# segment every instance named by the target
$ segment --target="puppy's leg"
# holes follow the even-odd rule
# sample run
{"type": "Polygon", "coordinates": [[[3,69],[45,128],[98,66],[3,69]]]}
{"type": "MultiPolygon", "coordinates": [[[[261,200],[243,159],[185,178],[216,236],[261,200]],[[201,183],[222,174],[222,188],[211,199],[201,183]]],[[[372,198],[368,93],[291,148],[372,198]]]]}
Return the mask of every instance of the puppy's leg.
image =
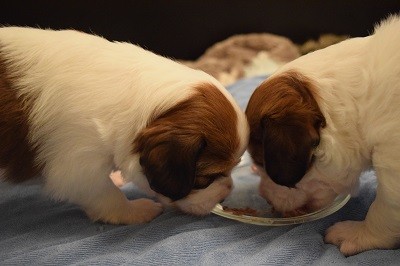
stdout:
{"type": "Polygon", "coordinates": [[[201,216],[209,214],[216,204],[220,202],[228,196],[232,189],[233,185],[231,177],[225,177],[225,176],[217,179],[206,188],[194,191],[184,198],[173,203],[177,208],[186,213],[192,214],[196,215],[201,216]]]}
{"type": "Polygon", "coordinates": [[[374,156],[374,164],[378,179],[378,185],[376,198],[370,207],[366,217],[364,221],[346,221],[337,223],[328,229],[326,234],[325,241],[339,246],[342,253],[346,255],[353,255],[363,251],[374,249],[388,249],[395,248],[400,239],[400,190],[399,186],[400,176],[400,169],[396,169],[391,166],[395,166],[400,160],[389,159],[396,164],[389,166],[379,163],[379,156],[374,156]]]}
{"type": "Polygon", "coordinates": [[[110,177],[113,182],[115,186],[120,187],[124,186],[126,183],[123,177],[122,176],[121,171],[115,171],[110,174],[110,177]]]}
{"type": "Polygon", "coordinates": [[[149,199],[128,200],[125,196],[113,183],[109,176],[111,169],[111,164],[100,158],[89,157],[85,156],[85,158],[77,159],[68,159],[60,161],[54,160],[46,166],[45,172],[46,180],[46,188],[55,198],[68,201],[79,205],[83,208],[91,219],[116,224],[131,224],[149,222],[162,212],[162,208],[161,204],[149,199]]]}

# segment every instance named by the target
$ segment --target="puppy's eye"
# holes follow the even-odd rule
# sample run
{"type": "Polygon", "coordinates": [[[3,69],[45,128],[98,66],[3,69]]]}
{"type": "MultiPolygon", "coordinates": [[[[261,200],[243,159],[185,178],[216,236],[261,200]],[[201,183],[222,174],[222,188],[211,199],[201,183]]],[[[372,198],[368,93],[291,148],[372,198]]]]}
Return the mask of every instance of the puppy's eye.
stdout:
{"type": "Polygon", "coordinates": [[[308,165],[308,168],[311,167],[311,166],[314,162],[316,158],[315,155],[311,155],[311,158],[308,165]]]}
{"type": "Polygon", "coordinates": [[[315,140],[314,140],[312,144],[313,149],[314,148],[318,147],[318,146],[320,143],[320,139],[319,138],[315,140]]]}

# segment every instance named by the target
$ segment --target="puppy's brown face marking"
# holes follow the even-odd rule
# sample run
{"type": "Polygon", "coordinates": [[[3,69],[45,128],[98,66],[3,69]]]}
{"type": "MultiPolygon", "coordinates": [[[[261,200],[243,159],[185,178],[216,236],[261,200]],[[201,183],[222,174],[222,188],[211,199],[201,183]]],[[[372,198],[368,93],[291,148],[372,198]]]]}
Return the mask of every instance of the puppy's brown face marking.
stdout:
{"type": "Polygon", "coordinates": [[[22,182],[39,174],[41,170],[41,166],[35,163],[35,150],[29,142],[28,138],[29,128],[28,117],[30,104],[32,99],[28,99],[25,97],[18,97],[16,89],[13,86],[13,76],[7,68],[7,64],[2,55],[0,46],[0,168],[4,169],[5,174],[4,178],[9,181],[18,182],[22,182]]]}
{"type": "Polygon", "coordinates": [[[182,199],[193,189],[206,187],[220,176],[228,176],[238,161],[237,154],[240,142],[237,130],[237,115],[232,105],[220,91],[211,84],[201,84],[196,89],[196,93],[188,99],[180,103],[151,122],[135,139],[133,152],[140,154],[140,163],[152,189],[174,200],[182,199]]]}
{"type": "Polygon", "coordinates": [[[304,76],[296,72],[290,71],[267,80],[257,88],[250,99],[246,112],[250,127],[250,132],[249,151],[255,163],[264,167],[267,173],[275,183],[290,187],[295,185],[304,175],[312,164],[313,157],[312,152],[319,143],[319,129],[325,125],[325,120],[314,98],[315,91],[311,81],[304,76]]]}

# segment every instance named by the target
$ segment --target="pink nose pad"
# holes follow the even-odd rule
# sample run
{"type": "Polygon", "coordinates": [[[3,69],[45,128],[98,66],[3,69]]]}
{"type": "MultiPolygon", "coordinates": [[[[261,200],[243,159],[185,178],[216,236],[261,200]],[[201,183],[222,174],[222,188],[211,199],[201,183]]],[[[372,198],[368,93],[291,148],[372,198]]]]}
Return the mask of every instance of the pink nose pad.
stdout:
{"type": "Polygon", "coordinates": [[[250,170],[251,168],[251,173],[256,174],[258,175],[259,173],[256,165],[254,164],[252,164],[250,170]]]}

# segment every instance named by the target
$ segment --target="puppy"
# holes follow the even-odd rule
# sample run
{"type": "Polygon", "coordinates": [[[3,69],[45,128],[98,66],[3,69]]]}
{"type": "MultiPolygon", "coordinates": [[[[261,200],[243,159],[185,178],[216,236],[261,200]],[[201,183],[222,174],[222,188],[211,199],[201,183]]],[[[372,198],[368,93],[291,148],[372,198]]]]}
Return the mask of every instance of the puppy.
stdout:
{"type": "Polygon", "coordinates": [[[350,39],[322,50],[304,56],[285,65],[256,89],[249,102],[246,112],[250,126],[249,150],[258,170],[263,177],[260,186],[260,193],[279,211],[287,215],[294,215],[315,210],[327,205],[339,194],[356,191],[360,174],[371,166],[375,169],[378,180],[377,196],[372,204],[364,221],[346,221],[338,223],[329,228],[326,234],[325,241],[339,246],[342,254],[351,255],[367,250],[392,248],[396,247],[400,239],[400,57],[400,16],[392,16],[375,28],[375,33],[367,37],[350,39]]]}
{"type": "Polygon", "coordinates": [[[166,199],[185,212],[197,215],[205,215],[219,202],[229,194],[232,184],[229,173],[239,161],[248,143],[248,125],[244,114],[221,84],[203,72],[194,70],[128,43],[110,42],[103,38],[71,30],[59,31],[12,27],[2,27],[0,31],[0,166],[3,180],[21,182],[39,175],[43,176],[45,191],[55,199],[68,201],[80,205],[92,219],[115,224],[127,224],[149,222],[163,211],[161,204],[149,199],[128,200],[108,177],[113,169],[120,170],[125,179],[136,183],[151,195],[166,199]]]}

